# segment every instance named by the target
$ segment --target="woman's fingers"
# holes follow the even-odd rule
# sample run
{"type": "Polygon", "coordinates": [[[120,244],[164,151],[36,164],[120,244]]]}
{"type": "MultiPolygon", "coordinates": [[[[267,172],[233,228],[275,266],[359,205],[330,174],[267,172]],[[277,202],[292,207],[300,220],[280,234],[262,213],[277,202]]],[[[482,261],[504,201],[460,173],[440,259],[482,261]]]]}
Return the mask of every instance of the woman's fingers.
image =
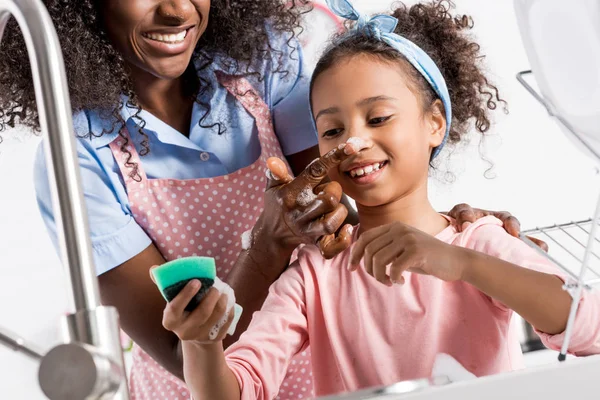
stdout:
{"type": "Polygon", "coordinates": [[[318,195],[322,193],[327,193],[331,195],[339,201],[341,200],[343,194],[343,190],[339,182],[335,181],[331,181],[323,184],[318,185],[313,191],[318,195]]]}
{"type": "Polygon", "coordinates": [[[284,161],[276,157],[272,157],[267,160],[267,190],[280,185],[286,184],[292,181],[293,177],[289,173],[286,165],[284,161]]]}
{"type": "Polygon", "coordinates": [[[318,194],[314,201],[305,207],[302,213],[295,220],[302,226],[321,218],[325,218],[327,214],[335,211],[340,203],[342,191],[341,190],[341,186],[336,182],[334,182],[324,185],[323,191],[318,194]]]}
{"type": "Polygon", "coordinates": [[[351,145],[346,145],[337,148],[315,160],[291,182],[289,186],[299,192],[307,188],[313,189],[317,186],[327,177],[328,171],[337,166],[347,158],[356,153],[356,149],[351,145]]]}
{"type": "Polygon", "coordinates": [[[352,241],[353,231],[353,227],[347,223],[340,231],[337,236],[335,234],[327,235],[320,239],[318,244],[322,254],[326,259],[331,259],[345,250],[349,247],[352,241]]]}
{"type": "Polygon", "coordinates": [[[342,204],[338,204],[334,211],[324,215],[322,218],[311,222],[303,228],[304,234],[314,239],[315,243],[320,237],[333,234],[341,227],[348,214],[347,208],[342,204]]]}
{"type": "Polygon", "coordinates": [[[470,205],[466,204],[458,204],[452,208],[448,214],[450,217],[455,219],[457,229],[459,232],[465,229],[470,224],[475,222],[478,218],[474,209],[470,205]]]}
{"type": "Polygon", "coordinates": [[[489,215],[492,215],[502,221],[504,229],[511,235],[515,237],[519,237],[520,231],[520,221],[508,212],[502,211],[491,211],[474,208],[467,204],[459,204],[452,208],[448,215],[455,219],[455,223],[459,232],[464,230],[472,223],[479,219],[489,215]]]}
{"type": "Polygon", "coordinates": [[[497,218],[502,221],[504,229],[511,235],[518,238],[520,234],[520,223],[517,218],[508,212],[491,212],[491,214],[497,218]]]}

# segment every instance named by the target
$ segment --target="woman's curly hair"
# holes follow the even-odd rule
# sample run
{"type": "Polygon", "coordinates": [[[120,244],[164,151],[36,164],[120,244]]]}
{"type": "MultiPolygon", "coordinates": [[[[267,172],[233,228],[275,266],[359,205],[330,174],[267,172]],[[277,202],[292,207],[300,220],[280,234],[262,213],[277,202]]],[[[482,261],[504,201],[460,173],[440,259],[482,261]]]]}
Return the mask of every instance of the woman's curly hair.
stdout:
{"type": "MultiPolygon", "coordinates": [[[[454,144],[460,142],[474,124],[476,130],[483,135],[491,128],[490,112],[497,109],[498,103],[502,103],[506,112],[506,102],[500,98],[498,90],[486,77],[481,63],[483,56],[480,52],[480,47],[467,32],[474,27],[472,19],[466,15],[452,16],[451,11],[454,7],[453,2],[446,0],[436,0],[426,3],[421,3],[408,7],[402,3],[394,3],[396,7],[392,14],[398,21],[395,33],[410,40],[424,50],[438,66],[446,82],[449,91],[452,107],[452,121],[448,142],[454,144]]],[[[438,96],[422,75],[398,52],[385,43],[374,38],[366,32],[361,34],[350,31],[341,34],[335,38],[318,63],[312,78],[311,90],[317,76],[342,59],[361,54],[373,55],[383,60],[400,63],[411,78],[413,92],[418,93],[425,111],[429,109],[438,96]]]]}
{"type": "MultiPolygon", "coordinates": [[[[293,0],[287,4],[280,0],[211,0],[209,24],[197,46],[191,63],[184,76],[189,82],[185,86],[190,88],[190,94],[206,109],[202,122],[210,112],[210,105],[200,101],[201,94],[208,89],[209,82],[201,78],[201,71],[211,65],[216,57],[229,62],[234,74],[255,74],[260,79],[265,78],[251,68],[256,59],[276,59],[275,72],[287,73],[282,69],[284,52],[271,46],[268,33],[286,35],[288,46],[300,28],[301,14],[307,11],[307,0],[293,0]],[[199,72],[194,67],[194,63],[200,63],[199,72]]],[[[140,110],[124,58],[111,44],[103,27],[101,15],[102,0],[44,0],[56,29],[63,53],[73,111],[90,110],[101,110],[114,117],[115,123],[125,124],[119,113],[124,105],[121,101],[121,94],[128,95],[130,104],[140,110]]],[[[19,123],[39,130],[34,90],[27,50],[16,21],[10,20],[0,44],[0,132],[19,123]]],[[[139,132],[143,137],[141,156],[148,152],[148,142],[142,130],[144,123],[138,116],[140,124],[139,132]]],[[[107,132],[95,133],[89,131],[88,135],[101,135],[107,132]]],[[[223,133],[225,129],[218,123],[219,133],[223,133]]]]}

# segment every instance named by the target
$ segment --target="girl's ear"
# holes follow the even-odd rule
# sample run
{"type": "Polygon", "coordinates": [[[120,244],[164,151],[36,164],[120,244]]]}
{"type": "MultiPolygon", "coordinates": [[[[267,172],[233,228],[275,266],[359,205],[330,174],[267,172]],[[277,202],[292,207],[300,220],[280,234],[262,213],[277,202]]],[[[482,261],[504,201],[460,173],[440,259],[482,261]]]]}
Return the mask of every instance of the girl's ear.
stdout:
{"type": "Polygon", "coordinates": [[[446,131],[446,120],[442,102],[438,98],[431,106],[430,111],[427,116],[427,123],[430,128],[429,137],[429,144],[432,149],[439,146],[442,142],[444,138],[446,131]]]}

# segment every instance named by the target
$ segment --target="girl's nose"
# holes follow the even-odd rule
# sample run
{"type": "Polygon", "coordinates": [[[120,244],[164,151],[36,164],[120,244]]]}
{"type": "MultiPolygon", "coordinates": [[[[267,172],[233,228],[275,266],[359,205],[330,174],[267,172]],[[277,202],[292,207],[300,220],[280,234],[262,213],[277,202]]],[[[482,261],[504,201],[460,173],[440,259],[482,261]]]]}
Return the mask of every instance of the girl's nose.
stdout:
{"type": "Polygon", "coordinates": [[[361,151],[366,150],[372,148],[374,144],[368,132],[362,132],[358,130],[350,130],[348,137],[347,143],[352,145],[356,151],[361,151]]]}

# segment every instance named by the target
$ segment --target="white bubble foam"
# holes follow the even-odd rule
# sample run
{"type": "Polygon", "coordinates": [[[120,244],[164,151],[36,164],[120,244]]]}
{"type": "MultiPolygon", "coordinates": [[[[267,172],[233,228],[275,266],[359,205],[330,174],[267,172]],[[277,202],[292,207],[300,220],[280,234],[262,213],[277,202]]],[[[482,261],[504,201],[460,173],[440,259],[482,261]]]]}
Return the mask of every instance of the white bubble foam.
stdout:
{"type": "Polygon", "coordinates": [[[353,137],[349,139],[348,139],[346,143],[351,145],[356,151],[360,151],[370,146],[368,142],[363,139],[359,137],[353,137]]]}
{"type": "Polygon", "coordinates": [[[247,250],[251,248],[253,240],[252,233],[251,229],[246,231],[241,234],[241,245],[243,250],[247,250]]]}
{"type": "Polygon", "coordinates": [[[299,194],[296,200],[297,204],[301,206],[306,206],[310,204],[316,197],[312,190],[312,188],[304,188],[299,194]]]}

